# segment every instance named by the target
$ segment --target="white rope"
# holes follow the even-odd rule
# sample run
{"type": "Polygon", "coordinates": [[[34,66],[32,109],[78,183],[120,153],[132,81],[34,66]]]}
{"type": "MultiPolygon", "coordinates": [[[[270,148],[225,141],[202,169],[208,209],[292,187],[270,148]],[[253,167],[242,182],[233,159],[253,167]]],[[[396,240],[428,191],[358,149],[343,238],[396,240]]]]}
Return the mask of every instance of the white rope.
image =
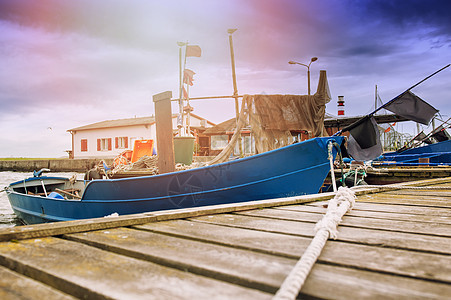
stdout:
{"type": "Polygon", "coordinates": [[[334,143],[330,142],[328,144],[328,159],[329,159],[331,179],[333,188],[333,192],[337,192],[337,189],[335,175],[333,164],[333,159],[334,161],[332,149],[333,149],[333,144],[334,143]]]}
{"type": "Polygon", "coordinates": [[[336,239],[338,234],[337,227],[345,213],[351,210],[355,202],[355,195],[353,191],[346,187],[339,187],[338,191],[334,198],[329,201],[327,212],[323,218],[315,225],[315,235],[312,241],[302,256],[283,283],[273,298],[274,300],[291,299],[295,299],[299,293],[304,283],[314,264],[320,255],[329,236],[334,239],[336,239]]]}

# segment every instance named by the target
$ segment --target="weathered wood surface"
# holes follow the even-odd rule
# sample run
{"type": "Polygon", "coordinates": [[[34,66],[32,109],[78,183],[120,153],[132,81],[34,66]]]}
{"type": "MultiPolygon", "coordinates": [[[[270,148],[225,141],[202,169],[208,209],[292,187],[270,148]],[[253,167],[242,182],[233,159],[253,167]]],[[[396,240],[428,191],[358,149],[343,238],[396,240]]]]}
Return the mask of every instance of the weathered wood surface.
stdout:
{"type": "MultiPolygon", "coordinates": [[[[272,297],[312,240],[315,225],[326,211],[328,194],[261,201],[253,203],[150,213],[129,216],[20,227],[0,231],[0,299],[34,299],[38,298],[59,299],[85,298],[108,299],[263,299],[272,297]]],[[[329,240],[301,291],[302,296],[332,299],[390,298],[395,299],[447,299],[451,294],[451,212],[449,205],[451,190],[451,178],[423,182],[418,185],[437,184],[450,189],[429,191],[391,190],[382,188],[359,192],[355,208],[342,219],[337,240],[329,240]]]]}
{"type": "MultiPolygon", "coordinates": [[[[437,178],[442,178],[451,176],[451,167],[447,166],[417,166],[419,167],[411,166],[409,167],[405,166],[373,166],[373,168],[367,169],[365,180],[368,184],[375,184],[379,185],[384,184],[389,184],[419,180],[437,178]]],[[[340,178],[341,174],[341,170],[337,169],[335,171],[335,177],[340,178]]],[[[344,169],[345,174],[350,169],[344,169]]],[[[328,182],[330,182],[330,177],[328,177],[328,182]]]]}
{"type": "Polygon", "coordinates": [[[171,102],[172,92],[168,91],[153,96],[153,100],[155,104],[156,137],[158,141],[157,146],[157,150],[159,157],[157,164],[160,175],[161,174],[167,173],[175,171],[175,163],[174,152],[172,123],[171,102]]]}

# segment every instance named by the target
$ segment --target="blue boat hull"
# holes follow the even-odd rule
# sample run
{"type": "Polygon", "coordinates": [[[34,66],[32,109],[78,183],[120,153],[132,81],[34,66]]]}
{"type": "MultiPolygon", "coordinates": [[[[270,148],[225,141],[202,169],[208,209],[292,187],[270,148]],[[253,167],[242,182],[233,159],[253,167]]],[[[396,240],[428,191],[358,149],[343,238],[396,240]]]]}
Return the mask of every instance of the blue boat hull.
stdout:
{"type": "Polygon", "coordinates": [[[14,185],[22,182],[13,183],[9,187],[8,196],[13,209],[18,216],[28,224],[102,217],[115,213],[122,215],[172,209],[231,203],[301,195],[317,193],[329,171],[327,144],[330,139],[340,144],[344,141],[342,137],[314,138],[313,139],[257,155],[220,164],[194,169],[160,175],[108,180],[95,180],[88,183],[85,189],[81,200],[67,200],[28,195],[14,191],[14,185]]]}
{"type": "Polygon", "coordinates": [[[447,140],[442,142],[406,150],[402,152],[394,152],[386,153],[374,160],[385,164],[391,165],[395,164],[400,165],[447,165],[451,164],[451,140],[447,140]],[[426,163],[419,163],[419,158],[428,158],[430,162],[426,163]]]}

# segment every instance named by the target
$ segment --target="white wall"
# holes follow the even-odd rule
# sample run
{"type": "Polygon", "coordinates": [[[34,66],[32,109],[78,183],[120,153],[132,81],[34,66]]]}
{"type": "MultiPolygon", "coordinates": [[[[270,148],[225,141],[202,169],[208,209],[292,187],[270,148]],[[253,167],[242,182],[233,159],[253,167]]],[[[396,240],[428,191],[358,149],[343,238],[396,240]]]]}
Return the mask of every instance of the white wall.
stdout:
{"type": "MultiPolygon", "coordinates": [[[[111,158],[115,157],[126,150],[133,150],[134,140],[141,139],[154,139],[154,147],[156,147],[156,124],[146,125],[148,126],[141,125],[106,128],[95,129],[76,131],[73,135],[73,142],[74,158],[111,158]],[[106,138],[111,138],[112,142],[112,150],[97,151],[97,139],[104,139],[106,138]],[[128,148],[115,149],[115,137],[128,137],[128,148]],[[87,151],[81,151],[81,139],[87,139],[87,151]]],[[[190,117],[190,126],[201,126],[201,120],[192,116],[190,117]]],[[[177,119],[175,116],[172,120],[172,126],[174,130],[177,129],[177,119]]],[[[207,123],[207,128],[212,126],[207,123]]]]}
{"type": "Polygon", "coordinates": [[[140,139],[152,139],[154,135],[152,132],[155,132],[155,128],[151,129],[156,125],[149,125],[147,129],[143,124],[139,126],[132,126],[108,128],[95,129],[78,131],[73,134],[73,140],[74,158],[94,158],[99,157],[103,158],[114,157],[126,150],[133,150],[133,140],[140,139]],[[97,139],[102,139],[105,138],[112,138],[112,150],[97,151],[97,139]],[[115,137],[128,137],[128,148],[115,149],[115,137]],[[81,152],[81,139],[87,139],[87,152],[81,152]]]}

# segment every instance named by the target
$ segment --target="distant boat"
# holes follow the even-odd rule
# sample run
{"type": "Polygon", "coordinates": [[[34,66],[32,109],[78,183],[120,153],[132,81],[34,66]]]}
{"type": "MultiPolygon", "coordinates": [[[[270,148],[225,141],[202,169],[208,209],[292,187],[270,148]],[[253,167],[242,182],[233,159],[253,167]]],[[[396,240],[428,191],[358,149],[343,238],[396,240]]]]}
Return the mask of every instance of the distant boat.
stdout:
{"type": "Polygon", "coordinates": [[[431,166],[438,165],[451,165],[451,140],[448,140],[440,142],[409,149],[399,152],[396,151],[385,153],[373,161],[373,165],[393,165],[416,166],[427,165],[431,166]]]}
{"type": "MultiPolygon", "coordinates": [[[[81,180],[74,181],[61,177],[49,177],[37,174],[33,177],[12,183],[7,188],[8,198],[15,213],[24,223],[29,224],[102,217],[117,213],[122,215],[172,209],[231,203],[318,193],[329,171],[328,150],[328,142],[343,143],[343,137],[326,137],[312,139],[260,154],[215,165],[158,175],[119,179],[94,180],[89,182],[81,180]]],[[[333,153],[335,158],[336,152],[334,148],[333,153]]]]}

